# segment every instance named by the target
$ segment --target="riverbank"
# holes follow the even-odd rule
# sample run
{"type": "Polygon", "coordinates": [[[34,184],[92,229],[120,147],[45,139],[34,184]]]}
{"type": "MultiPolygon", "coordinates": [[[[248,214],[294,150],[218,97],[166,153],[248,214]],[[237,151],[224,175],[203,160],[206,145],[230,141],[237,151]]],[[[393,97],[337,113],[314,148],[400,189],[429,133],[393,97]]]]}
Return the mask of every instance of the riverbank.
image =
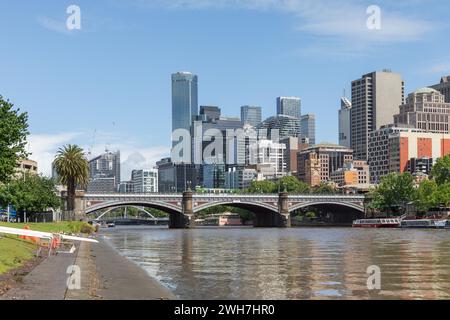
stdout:
{"type": "Polygon", "coordinates": [[[59,253],[42,261],[14,284],[9,283],[11,287],[7,292],[0,296],[0,300],[136,300],[176,299],[176,297],[168,290],[151,277],[143,270],[135,264],[123,257],[114,249],[102,239],[99,239],[100,243],[96,244],[82,242],[76,244],[77,249],[75,253],[59,253]],[[71,266],[79,266],[80,282],[78,288],[67,288],[67,281],[70,276],[67,272],[71,266]]]}

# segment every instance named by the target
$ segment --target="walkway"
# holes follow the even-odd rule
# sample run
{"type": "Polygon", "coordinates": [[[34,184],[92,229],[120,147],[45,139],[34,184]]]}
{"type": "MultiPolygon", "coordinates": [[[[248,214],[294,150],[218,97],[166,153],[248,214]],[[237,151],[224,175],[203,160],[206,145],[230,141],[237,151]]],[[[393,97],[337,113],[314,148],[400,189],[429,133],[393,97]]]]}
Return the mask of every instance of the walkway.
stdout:
{"type": "Polygon", "coordinates": [[[21,284],[7,292],[0,300],[132,300],[176,299],[174,295],[139,267],[120,255],[103,240],[98,244],[80,243],[75,254],[60,253],[45,260],[26,276],[23,279],[21,284]],[[67,290],[67,280],[69,276],[66,272],[70,265],[79,265],[81,272],[81,290],[67,290]]]}

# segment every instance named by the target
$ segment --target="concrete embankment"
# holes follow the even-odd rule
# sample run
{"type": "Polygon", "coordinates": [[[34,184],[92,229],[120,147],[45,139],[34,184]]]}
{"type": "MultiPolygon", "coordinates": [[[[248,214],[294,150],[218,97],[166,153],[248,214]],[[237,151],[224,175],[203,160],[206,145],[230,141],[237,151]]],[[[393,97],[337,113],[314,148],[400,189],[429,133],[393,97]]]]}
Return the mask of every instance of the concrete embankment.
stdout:
{"type": "Polygon", "coordinates": [[[171,292],[150,276],[141,268],[121,255],[101,238],[99,244],[81,243],[76,244],[77,248],[76,253],[59,253],[46,259],[21,280],[22,281],[0,298],[6,300],[16,299],[21,300],[140,300],[173,299],[177,298],[171,292]],[[71,288],[67,286],[70,275],[68,269],[76,272],[71,280],[71,288]],[[79,274],[79,288],[75,274],[79,274]]]}

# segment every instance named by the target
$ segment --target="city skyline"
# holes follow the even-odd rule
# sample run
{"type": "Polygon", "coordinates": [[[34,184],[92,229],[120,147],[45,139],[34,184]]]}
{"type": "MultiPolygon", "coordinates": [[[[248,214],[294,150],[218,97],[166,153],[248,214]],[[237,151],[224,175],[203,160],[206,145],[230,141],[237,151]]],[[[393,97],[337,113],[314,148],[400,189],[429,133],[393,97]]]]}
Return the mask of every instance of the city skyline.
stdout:
{"type": "MultiPolygon", "coordinates": [[[[145,7],[144,15],[137,13],[133,5],[104,1],[101,6],[79,0],[84,19],[82,30],[72,33],[60,28],[66,17],[66,5],[32,4],[25,13],[19,5],[8,5],[9,25],[2,25],[2,36],[15,48],[0,53],[0,65],[6,77],[0,80],[1,94],[30,114],[30,150],[43,173],[50,175],[51,160],[59,146],[66,143],[77,143],[94,154],[99,154],[106,148],[121,151],[125,177],[135,167],[152,167],[158,159],[170,153],[170,73],[187,70],[199,75],[199,105],[219,105],[225,115],[239,115],[240,105],[261,105],[264,119],[275,114],[275,97],[280,96],[299,96],[302,100],[302,112],[316,114],[317,141],[337,142],[337,111],[343,88],[350,92],[350,82],[368,72],[388,68],[403,75],[406,95],[418,88],[438,84],[441,78],[450,74],[448,62],[449,45],[438,38],[449,26],[432,22],[445,14],[445,5],[435,0],[436,6],[418,3],[406,14],[402,9],[405,4],[392,4],[382,1],[379,5],[386,16],[382,40],[370,35],[356,47],[344,45],[365,38],[364,23],[352,33],[342,23],[346,17],[339,17],[337,8],[341,3],[324,7],[322,15],[311,1],[292,1],[297,5],[290,9],[275,1],[265,7],[238,2],[231,7],[226,4],[219,6],[207,0],[202,7],[196,1],[185,1],[186,7],[169,6],[167,1],[145,7]],[[316,30],[314,24],[325,16],[342,28],[316,30]],[[194,18],[195,38],[178,27],[194,18]],[[432,43],[434,50],[414,52],[413,48],[432,43]],[[339,50],[325,50],[327,45],[338,41],[343,44],[339,50]],[[74,119],[69,123],[48,122],[53,117],[74,119]],[[207,21],[217,22],[210,30],[204,30],[207,21]],[[297,14],[306,6],[312,7],[311,13],[297,14]],[[287,48],[276,48],[277,41],[287,42],[287,48]],[[227,31],[231,16],[236,26],[227,31]],[[115,47],[116,41],[120,41],[124,49],[115,47]],[[241,50],[230,50],[238,44],[241,50]],[[37,58],[41,62],[38,66],[34,64],[37,58]],[[179,45],[186,49],[177,51],[179,45]],[[243,31],[237,34],[236,27],[243,31]]],[[[362,15],[358,21],[366,22],[366,3],[353,2],[347,15],[362,15]]]]}

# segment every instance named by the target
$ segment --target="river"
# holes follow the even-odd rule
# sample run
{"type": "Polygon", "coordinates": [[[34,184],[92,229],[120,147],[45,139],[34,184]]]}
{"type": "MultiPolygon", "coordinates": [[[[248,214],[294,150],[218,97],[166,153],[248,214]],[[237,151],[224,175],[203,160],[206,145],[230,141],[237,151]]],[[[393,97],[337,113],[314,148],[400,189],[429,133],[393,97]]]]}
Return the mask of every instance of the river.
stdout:
{"type": "Polygon", "coordinates": [[[252,228],[219,228],[209,227],[187,230],[171,230],[161,227],[119,227],[102,232],[120,253],[138,264],[181,299],[438,299],[450,299],[450,230],[319,228],[264,229],[252,228]],[[381,290],[368,290],[367,283],[368,278],[367,267],[377,265],[381,272],[381,290]]]}

